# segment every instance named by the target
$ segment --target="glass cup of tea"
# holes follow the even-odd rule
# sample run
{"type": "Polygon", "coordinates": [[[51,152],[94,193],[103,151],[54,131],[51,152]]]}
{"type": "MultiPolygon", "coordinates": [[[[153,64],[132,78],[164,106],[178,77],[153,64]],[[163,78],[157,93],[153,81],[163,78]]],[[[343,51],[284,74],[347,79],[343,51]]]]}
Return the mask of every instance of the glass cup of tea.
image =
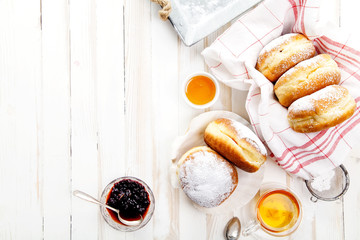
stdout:
{"type": "Polygon", "coordinates": [[[120,209],[120,216],[127,221],[136,220],[141,216],[143,220],[140,225],[132,226],[128,226],[121,223],[118,218],[116,213],[102,206],[100,207],[101,213],[106,222],[112,227],[120,231],[129,232],[137,230],[145,226],[150,220],[153,214],[155,207],[155,198],[149,186],[143,180],[129,176],[124,176],[116,179],[109,183],[103,190],[100,201],[116,209],[120,209]]]}
{"type": "Polygon", "coordinates": [[[267,183],[262,186],[263,192],[258,200],[255,208],[256,216],[256,220],[250,222],[242,233],[245,237],[260,229],[269,234],[276,237],[282,237],[292,235],[299,226],[301,222],[303,213],[302,206],[298,196],[290,189],[286,186],[276,183],[267,183]]]}

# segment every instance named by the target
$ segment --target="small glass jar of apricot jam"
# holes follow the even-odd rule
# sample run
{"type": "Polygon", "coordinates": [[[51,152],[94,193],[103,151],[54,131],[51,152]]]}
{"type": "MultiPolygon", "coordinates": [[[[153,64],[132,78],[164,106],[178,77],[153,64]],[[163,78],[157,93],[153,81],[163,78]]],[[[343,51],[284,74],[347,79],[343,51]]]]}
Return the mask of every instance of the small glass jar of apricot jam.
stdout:
{"type": "Polygon", "coordinates": [[[155,206],[155,200],[152,191],[146,183],[139,179],[134,177],[127,176],[125,177],[117,178],[108,184],[103,191],[100,201],[114,208],[120,210],[120,214],[122,218],[128,221],[139,219],[141,214],[143,221],[139,226],[128,226],[121,223],[118,218],[116,213],[104,207],[101,207],[101,213],[107,223],[112,227],[118,230],[128,232],[138,230],[147,224],[151,218],[153,214],[155,206]]]}
{"type": "Polygon", "coordinates": [[[207,108],[214,104],[217,100],[219,95],[219,85],[216,79],[211,74],[204,72],[198,72],[192,74],[188,76],[184,82],[183,89],[183,96],[185,100],[190,106],[198,109],[202,109],[207,108]]]}

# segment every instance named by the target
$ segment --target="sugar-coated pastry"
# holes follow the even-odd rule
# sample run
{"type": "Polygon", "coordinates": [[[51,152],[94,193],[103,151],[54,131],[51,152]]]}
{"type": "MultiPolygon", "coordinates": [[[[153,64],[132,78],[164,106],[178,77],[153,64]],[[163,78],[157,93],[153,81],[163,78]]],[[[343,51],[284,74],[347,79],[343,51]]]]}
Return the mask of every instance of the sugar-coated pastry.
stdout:
{"type": "Polygon", "coordinates": [[[205,130],[204,137],[205,142],[213,149],[242,170],[249,172],[256,172],[266,160],[266,149],[258,137],[247,127],[239,122],[231,119],[221,118],[210,123],[205,130]]]}
{"type": "Polygon", "coordinates": [[[356,107],[355,101],[346,88],[336,85],[330,85],[312,94],[299,99],[292,103],[288,109],[288,119],[290,126],[294,131],[303,133],[316,132],[336,125],[351,117],[355,111],[356,107]]]}
{"type": "Polygon", "coordinates": [[[260,52],[256,66],[256,69],[260,71],[264,76],[272,82],[274,82],[284,73],[289,69],[294,66],[298,63],[302,61],[310,58],[314,56],[316,52],[315,48],[311,42],[304,35],[297,33],[289,33],[291,34],[286,34],[275,39],[266,45],[260,52]]]}
{"type": "Polygon", "coordinates": [[[194,202],[200,206],[208,208],[219,206],[223,202],[233,193],[238,183],[238,177],[236,168],[229,162],[213,150],[206,146],[199,146],[191,149],[184,154],[178,162],[178,168],[177,172],[181,186],[185,194],[194,202]]]}
{"type": "Polygon", "coordinates": [[[301,62],[286,72],[279,78],[274,87],[274,91],[281,105],[288,107],[291,103],[300,98],[313,93],[327,86],[337,84],[340,82],[341,76],[340,70],[335,62],[330,55],[326,54],[321,54],[301,62]]]}

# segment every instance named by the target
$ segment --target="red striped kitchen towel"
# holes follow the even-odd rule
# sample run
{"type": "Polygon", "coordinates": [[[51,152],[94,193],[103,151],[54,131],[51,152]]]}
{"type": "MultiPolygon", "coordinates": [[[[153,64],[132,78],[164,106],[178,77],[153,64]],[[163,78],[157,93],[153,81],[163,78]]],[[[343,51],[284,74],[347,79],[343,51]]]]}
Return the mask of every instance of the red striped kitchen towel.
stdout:
{"type": "Polygon", "coordinates": [[[307,179],[313,178],[340,165],[352,148],[360,143],[360,116],[359,112],[360,90],[360,52],[351,47],[354,40],[347,35],[340,32],[340,30],[320,21],[319,16],[319,0],[266,0],[233,23],[231,27],[215,40],[213,44],[204,50],[202,54],[211,71],[220,81],[233,88],[249,91],[247,96],[246,109],[255,132],[267,145],[275,157],[278,164],[287,171],[297,176],[307,179]],[[273,39],[288,32],[298,32],[303,34],[313,41],[318,53],[329,53],[340,67],[342,75],[341,85],[345,86],[356,100],[358,106],[355,113],[350,119],[335,127],[319,132],[307,134],[294,132],[289,126],[287,119],[287,109],[281,106],[274,97],[273,86],[267,79],[254,68],[260,50],[273,39]]]}

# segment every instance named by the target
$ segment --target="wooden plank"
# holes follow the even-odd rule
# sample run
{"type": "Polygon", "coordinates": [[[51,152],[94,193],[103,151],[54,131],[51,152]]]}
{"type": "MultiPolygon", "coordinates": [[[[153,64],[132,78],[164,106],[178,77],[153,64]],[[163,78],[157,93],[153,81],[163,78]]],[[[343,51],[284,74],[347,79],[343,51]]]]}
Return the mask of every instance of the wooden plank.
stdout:
{"type": "MultiPolygon", "coordinates": [[[[360,150],[359,146],[354,146],[353,150],[347,158],[344,164],[347,169],[349,173],[350,179],[350,186],[348,191],[345,196],[343,201],[344,209],[344,231],[344,239],[360,239],[360,230],[358,220],[360,216],[360,178],[359,174],[360,168],[360,150]]],[[[360,18],[358,11],[360,4],[358,1],[346,0],[341,2],[341,13],[340,24],[342,28],[346,31],[351,34],[353,46],[359,48],[360,33],[355,26],[355,23],[358,23],[360,18]]]]}
{"type": "Polygon", "coordinates": [[[43,180],[43,207],[44,221],[43,225],[44,239],[65,239],[70,237],[70,227],[71,199],[70,194],[71,186],[70,169],[71,171],[70,152],[70,57],[69,34],[69,8],[68,1],[56,1],[56,2],[44,0],[41,5],[42,17],[42,71],[43,79],[42,83],[41,104],[43,112],[42,117],[43,141],[43,180]]]}
{"type": "Polygon", "coordinates": [[[42,146],[41,113],[41,101],[40,97],[41,89],[41,43],[40,10],[39,1],[0,1],[0,8],[0,101],[0,166],[0,188],[3,196],[0,201],[0,239],[24,239],[28,238],[41,239],[43,234],[42,229],[42,210],[41,206],[42,198],[42,170],[41,166],[42,160],[41,150],[42,146]]]}
{"type": "MultiPolygon", "coordinates": [[[[234,109],[233,110],[234,105],[237,108],[242,105],[243,102],[237,102],[236,100],[235,104],[232,100],[236,97],[234,96],[233,98],[233,91],[231,88],[220,82],[219,81],[220,89],[220,94],[219,99],[211,108],[211,110],[220,110],[232,111],[236,113],[240,113],[234,109]]],[[[228,23],[204,39],[204,49],[210,46],[216,39],[218,37],[228,28],[232,25],[228,23]]],[[[205,65],[205,70],[211,74],[210,70],[206,64],[205,65]]]]}
{"type": "MultiPolygon", "coordinates": [[[[125,175],[125,147],[126,145],[124,131],[124,41],[123,10],[124,2],[113,0],[96,0],[96,63],[96,103],[98,126],[98,151],[99,171],[100,173],[98,194],[100,195],[102,191],[108,183],[117,178],[125,175]]],[[[100,226],[99,239],[113,239],[119,237],[119,232],[111,228],[102,218],[99,222],[100,226]]]]}
{"type": "Polygon", "coordinates": [[[319,201],[316,203],[316,207],[314,207],[315,229],[315,239],[344,239],[343,235],[344,233],[343,225],[344,225],[343,221],[343,217],[342,200],[340,200],[333,202],[329,202],[319,201]]]}
{"type": "MultiPolygon", "coordinates": [[[[203,234],[207,232],[206,214],[202,213],[193,207],[188,198],[180,192],[179,195],[179,239],[206,239],[207,235],[203,234]]],[[[186,47],[179,38],[178,43],[178,88],[180,88],[188,75],[195,72],[202,71],[205,69],[204,61],[200,54],[204,47],[203,41],[201,41],[191,47],[186,47]]],[[[185,134],[191,120],[196,116],[205,111],[194,109],[187,105],[179,92],[178,99],[178,115],[179,119],[178,126],[178,134],[181,135],[185,134]]]]}
{"type": "MultiPolygon", "coordinates": [[[[70,40],[71,92],[71,162],[72,166],[71,173],[73,190],[78,189],[82,190],[96,197],[99,197],[99,182],[101,178],[101,172],[99,167],[98,148],[98,140],[97,97],[96,88],[97,84],[96,73],[97,69],[96,64],[96,29],[95,1],[78,0],[70,2],[70,40]]],[[[99,234],[99,221],[101,217],[97,206],[72,197],[72,230],[71,234],[73,239],[97,239],[99,234]]]]}
{"type": "Polygon", "coordinates": [[[173,189],[169,180],[169,171],[171,164],[171,144],[178,134],[178,127],[179,117],[177,112],[179,101],[178,71],[177,57],[178,53],[177,36],[169,21],[163,22],[158,15],[158,10],[161,8],[156,4],[152,4],[151,9],[151,66],[152,70],[151,74],[154,111],[152,115],[154,123],[153,143],[154,149],[154,158],[153,183],[156,202],[156,207],[153,219],[154,234],[152,239],[179,239],[179,204],[177,191],[173,189]]]}
{"type": "MultiPolygon", "coordinates": [[[[125,132],[125,157],[126,175],[130,175],[141,178],[153,189],[153,172],[154,171],[153,164],[155,160],[153,144],[154,124],[154,120],[153,116],[156,109],[153,104],[151,57],[151,43],[152,45],[151,34],[150,1],[134,0],[125,1],[124,9],[125,63],[125,132]]],[[[149,236],[153,236],[153,219],[145,227],[138,231],[126,234],[126,239],[145,239],[149,236]]]]}
{"type": "Polygon", "coordinates": [[[345,194],[343,202],[344,208],[344,217],[345,221],[344,226],[344,239],[360,239],[360,230],[358,221],[360,214],[360,191],[359,193],[360,185],[360,178],[359,174],[360,168],[360,150],[359,146],[356,146],[347,159],[344,164],[347,169],[349,173],[350,179],[350,186],[347,193],[345,194]]]}

